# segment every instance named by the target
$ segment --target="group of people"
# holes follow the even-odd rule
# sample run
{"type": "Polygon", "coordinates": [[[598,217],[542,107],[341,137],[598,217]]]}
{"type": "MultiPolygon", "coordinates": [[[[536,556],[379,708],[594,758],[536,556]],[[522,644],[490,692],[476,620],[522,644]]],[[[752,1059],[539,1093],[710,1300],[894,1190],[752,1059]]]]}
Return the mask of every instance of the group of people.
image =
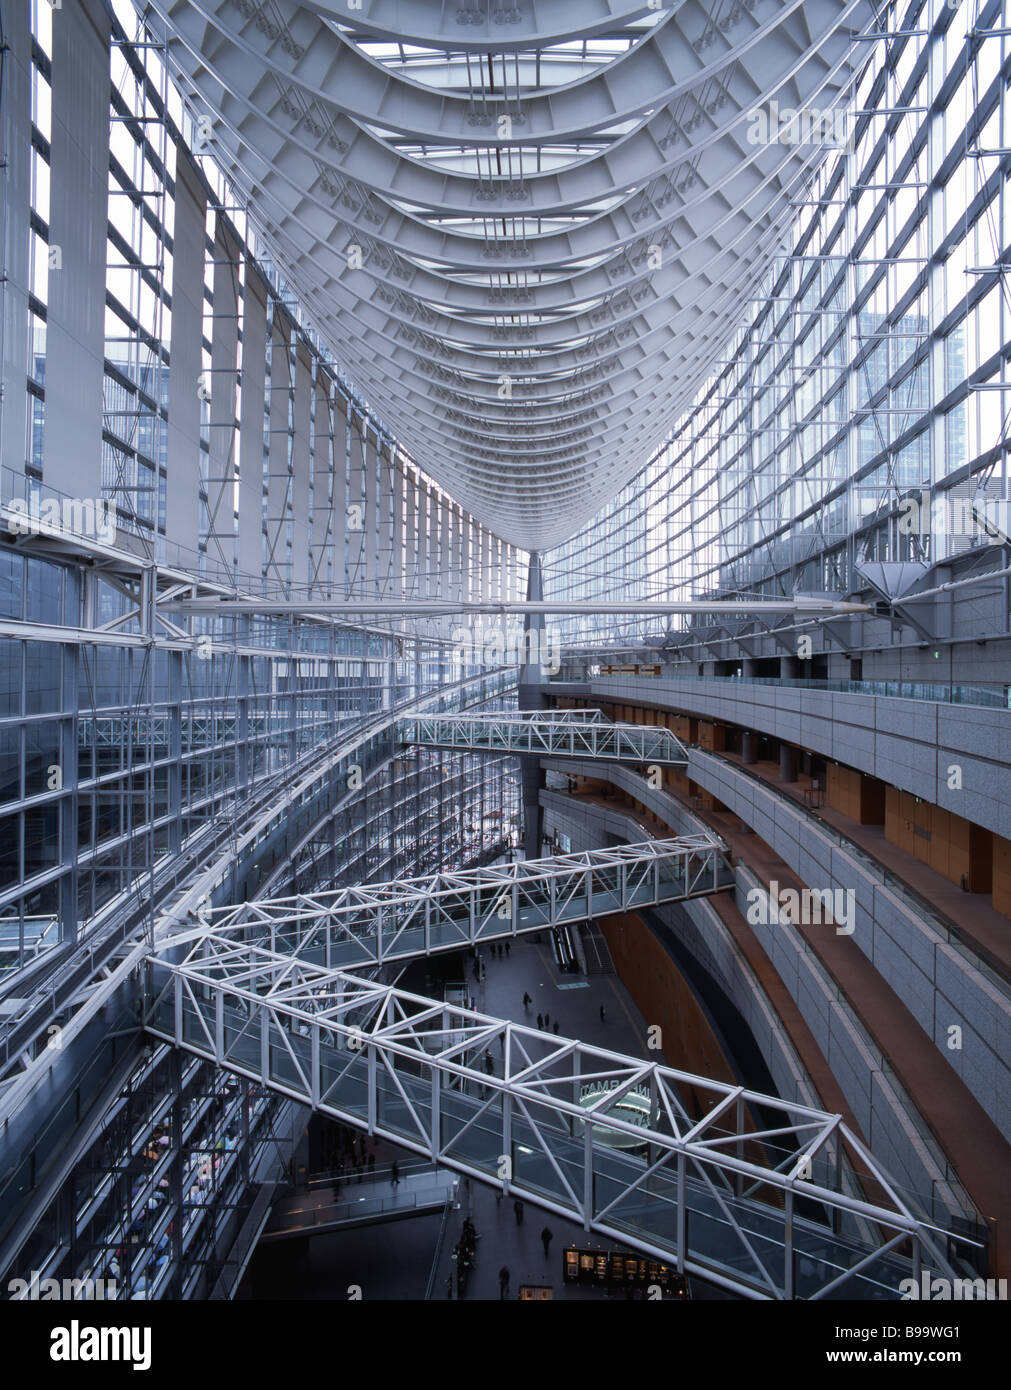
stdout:
{"type": "MultiPolygon", "coordinates": [[[[476,1261],[476,1243],[478,1236],[475,1228],[470,1218],[465,1218],[463,1225],[461,1236],[454,1249],[454,1258],[456,1262],[457,1284],[457,1297],[461,1296],[466,1283],[467,1274],[474,1269],[476,1261]]],[[[448,1281],[450,1297],[452,1293],[452,1275],[448,1281]]]]}
{"type": "MultiPolygon", "coordinates": [[[[472,957],[472,972],[474,979],[480,983],[485,979],[486,973],[485,962],[479,951],[475,946],[472,957]]],[[[488,949],[493,956],[504,959],[511,954],[511,946],[509,940],[503,941],[492,941],[488,943],[488,949]]]]}
{"type": "Polygon", "coordinates": [[[366,1168],[374,1165],[375,1155],[370,1148],[368,1135],[358,1133],[352,1129],[335,1122],[324,1126],[320,1136],[320,1156],[322,1170],[330,1172],[341,1172],[347,1169],[366,1168]]]}
{"type": "MultiPolygon", "coordinates": [[[[546,1031],[553,1031],[556,1035],[559,1031],[559,1024],[557,1019],[552,1026],[548,1013],[537,1014],[537,1028],[546,1031]]],[[[523,1007],[525,1012],[529,1010],[533,1002],[532,997],[525,991],[523,997],[523,1007]]],[[[606,1021],[606,1010],[603,1004],[599,1008],[599,1016],[602,1023],[606,1021]]]]}
{"type": "MultiPolygon", "coordinates": [[[[549,1013],[537,1013],[537,1026],[539,1030],[550,1031],[557,1035],[560,1027],[557,1018],[552,1026],[549,1013]]],[[[529,1010],[533,1001],[529,993],[525,991],[523,997],[523,1007],[525,1012],[529,1010]]]]}
{"type": "MultiPolygon", "coordinates": [[[[478,1234],[472,1221],[468,1216],[464,1220],[460,1239],[454,1249],[457,1274],[457,1297],[461,1297],[465,1288],[467,1275],[475,1266],[475,1253],[478,1234]]],[[[500,1299],[507,1299],[511,1275],[508,1266],[503,1265],[499,1271],[500,1299]]],[[[553,1233],[546,1224],[540,1234],[546,1261],[549,1257],[553,1233]]],[[[518,1198],[512,1203],[517,1226],[522,1226],[525,1212],[524,1202],[518,1198]]],[[[448,1296],[452,1298],[452,1274],[446,1282],[448,1296]]]]}
{"type": "MultiPolygon", "coordinates": [[[[372,1177],[376,1163],[376,1141],[365,1134],[334,1122],[323,1126],[320,1138],[320,1159],[322,1171],[332,1177],[334,1201],[345,1182],[361,1181],[372,1177]]],[[[399,1179],[396,1160],[393,1164],[393,1181],[395,1186],[399,1179]]],[[[291,1174],[292,1185],[296,1183],[294,1168],[291,1174]]]]}

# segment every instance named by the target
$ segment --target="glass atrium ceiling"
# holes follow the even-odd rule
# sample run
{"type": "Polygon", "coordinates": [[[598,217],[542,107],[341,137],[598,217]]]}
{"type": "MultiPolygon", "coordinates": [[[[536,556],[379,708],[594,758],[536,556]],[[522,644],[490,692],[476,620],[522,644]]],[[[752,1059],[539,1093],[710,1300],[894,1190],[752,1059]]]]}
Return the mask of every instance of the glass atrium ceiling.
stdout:
{"type": "Polygon", "coordinates": [[[623,56],[662,20],[662,14],[658,11],[649,17],[631,22],[608,36],[577,39],[519,52],[478,54],[363,38],[346,25],[334,25],[335,30],[355,44],[363,54],[402,76],[431,87],[468,90],[473,82],[472,69],[481,64],[487,71],[488,80],[505,90],[513,86],[526,93],[577,81],[623,56]]]}
{"type": "Polygon", "coordinates": [[[214,157],[244,195],[280,267],[312,304],[321,329],[416,461],[505,540],[542,550],[572,534],[640,468],[705,377],[774,254],[815,170],[831,151],[824,142],[754,141],[755,113],[770,109],[830,112],[851,107],[853,80],[870,47],[856,38],[875,24],[869,0],[682,0],[659,9],[622,0],[530,0],[510,5],[432,0],[371,0],[360,13],[330,0],[300,6],[287,0],[154,0],[182,91],[195,118],[210,117],[214,157]]]}

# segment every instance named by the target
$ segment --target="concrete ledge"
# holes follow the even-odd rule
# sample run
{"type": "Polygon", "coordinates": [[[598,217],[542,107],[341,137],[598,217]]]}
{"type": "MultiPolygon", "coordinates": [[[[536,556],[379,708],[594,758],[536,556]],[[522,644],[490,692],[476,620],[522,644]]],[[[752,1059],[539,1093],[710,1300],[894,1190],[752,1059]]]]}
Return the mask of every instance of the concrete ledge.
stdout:
{"type": "MultiPolygon", "coordinates": [[[[918,700],[736,682],[640,677],[603,677],[577,689],[583,698],[615,701],[724,721],[782,739],[854,768],[970,820],[1006,838],[1011,838],[1011,710],[946,704],[918,700]],[[954,764],[961,768],[961,789],[948,788],[948,769],[954,764]]],[[[566,694],[570,691],[549,686],[551,693],[566,694]]]]}
{"type": "Polygon", "coordinates": [[[877,880],[866,864],[839,844],[799,807],[712,753],[691,749],[688,774],[749,825],[809,888],[854,890],[855,926],[852,939],[924,1030],[938,1045],[940,1057],[953,1068],[1003,1134],[1011,1133],[1011,998],[968,951],[947,942],[897,892],[877,880]],[[962,1050],[949,1050],[946,1040],[950,1026],[962,1028],[962,1050]]]}
{"type": "MultiPolygon", "coordinates": [[[[885,1061],[850,1006],[799,933],[786,923],[754,928],[756,937],[799,1009],[843,1093],[869,1146],[908,1191],[938,1203],[931,1214],[938,1220],[947,1215],[975,1217],[971,1203],[948,1182],[948,1164],[898,1079],[888,1072],[885,1061]]],[[[782,1096],[805,1101],[816,1091],[764,990],[710,903],[705,898],[676,904],[692,923],[691,930],[674,924],[672,907],[653,909],[698,961],[717,979],[748,1025],[782,1096]]],[[[624,839],[635,833],[635,815],[548,790],[540,793],[546,821],[571,837],[574,851],[599,847],[602,832],[617,834],[624,821],[624,839]]],[[[749,890],[765,891],[750,870],[739,864],[736,898],[743,915],[749,890]]],[[[645,780],[625,769],[624,774],[646,787],[645,780]]],[[[689,829],[687,821],[670,826],[677,831],[689,829]]]]}

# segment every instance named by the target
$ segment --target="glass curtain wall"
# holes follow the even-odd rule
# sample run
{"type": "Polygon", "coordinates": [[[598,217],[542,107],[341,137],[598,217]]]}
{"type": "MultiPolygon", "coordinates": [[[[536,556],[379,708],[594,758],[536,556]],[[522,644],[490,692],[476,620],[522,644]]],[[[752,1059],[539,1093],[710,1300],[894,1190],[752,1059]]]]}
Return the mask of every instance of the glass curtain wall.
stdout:
{"type": "MultiPolygon", "coordinates": [[[[644,468],[585,530],[545,556],[545,590],[550,599],[635,597],[644,600],[859,592],[875,563],[952,564],[990,544],[1007,544],[1009,378],[1006,361],[1011,313],[1006,264],[1011,189],[1007,180],[1009,43],[1007,5],[970,0],[951,5],[932,2],[881,6],[880,28],[897,36],[871,43],[846,109],[846,140],[832,149],[799,205],[788,243],[754,296],[748,314],[693,401],[644,468]]],[[[587,618],[564,628],[567,639],[610,645],[664,635],[664,620],[587,618]]]]}

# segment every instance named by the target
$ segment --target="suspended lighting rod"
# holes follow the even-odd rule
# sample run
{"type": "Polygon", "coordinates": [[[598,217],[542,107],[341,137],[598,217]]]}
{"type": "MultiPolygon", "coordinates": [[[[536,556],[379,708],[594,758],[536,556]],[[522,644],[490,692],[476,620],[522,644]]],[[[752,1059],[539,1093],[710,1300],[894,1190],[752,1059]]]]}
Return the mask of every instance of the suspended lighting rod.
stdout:
{"type": "Polygon", "coordinates": [[[828,613],[841,615],[871,612],[871,605],[810,596],[783,600],[713,600],[600,602],[595,600],[550,602],[542,601],[447,600],[433,599],[275,600],[243,597],[171,598],[158,603],[159,608],[179,613],[221,615],[232,613],[251,613],[267,615],[309,614],[342,617],[376,614],[426,618],[463,614],[516,615],[628,615],[657,616],[698,613],[750,614],[759,613],[828,613]]]}

